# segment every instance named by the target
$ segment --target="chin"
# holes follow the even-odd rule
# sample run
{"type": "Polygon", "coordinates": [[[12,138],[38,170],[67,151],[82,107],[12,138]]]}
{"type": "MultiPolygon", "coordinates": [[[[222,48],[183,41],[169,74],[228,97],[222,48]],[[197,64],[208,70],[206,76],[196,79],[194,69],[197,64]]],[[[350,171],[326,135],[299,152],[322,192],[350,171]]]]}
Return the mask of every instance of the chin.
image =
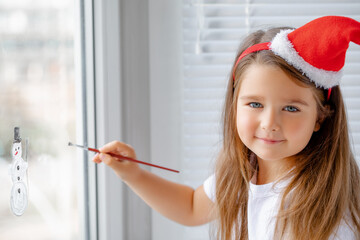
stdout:
{"type": "Polygon", "coordinates": [[[259,158],[265,161],[275,161],[287,158],[290,156],[287,155],[281,155],[274,153],[275,154],[267,153],[262,153],[256,154],[258,153],[254,152],[258,158],[259,158]]]}

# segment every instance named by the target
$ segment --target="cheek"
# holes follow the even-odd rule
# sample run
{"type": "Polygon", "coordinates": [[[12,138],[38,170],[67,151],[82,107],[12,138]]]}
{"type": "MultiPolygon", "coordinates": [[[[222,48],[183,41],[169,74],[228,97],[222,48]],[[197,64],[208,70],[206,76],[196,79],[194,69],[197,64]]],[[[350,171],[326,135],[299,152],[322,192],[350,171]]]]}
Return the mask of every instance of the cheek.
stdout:
{"type": "Polygon", "coordinates": [[[240,138],[244,143],[244,140],[248,137],[254,136],[253,135],[256,128],[256,122],[254,117],[247,113],[246,113],[239,111],[238,110],[237,119],[237,130],[240,138]]]}
{"type": "Polygon", "coordinates": [[[309,141],[313,133],[314,129],[315,123],[304,120],[300,120],[296,121],[290,121],[287,125],[287,131],[283,131],[289,133],[288,137],[291,137],[299,146],[300,147],[305,147],[309,141]]]}

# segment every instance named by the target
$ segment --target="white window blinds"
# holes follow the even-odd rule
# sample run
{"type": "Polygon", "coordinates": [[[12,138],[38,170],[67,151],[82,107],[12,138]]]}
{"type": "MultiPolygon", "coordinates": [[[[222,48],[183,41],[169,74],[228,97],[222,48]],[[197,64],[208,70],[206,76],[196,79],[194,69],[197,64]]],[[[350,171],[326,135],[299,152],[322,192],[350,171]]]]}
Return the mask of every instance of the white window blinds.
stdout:
{"type": "MultiPolygon", "coordinates": [[[[360,0],[347,0],[339,2],[335,0],[322,0],[315,3],[311,0],[284,1],[278,0],[272,1],[260,0],[256,1],[214,0],[197,1],[193,0],[183,0],[183,72],[182,105],[183,129],[182,144],[183,148],[182,157],[182,182],[195,187],[201,185],[208,175],[212,172],[217,152],[221,144],[221,115],[227,81],[235,55],[241,41],[247,34],[263,27],[280,26],[298,27],[315,18],[326,15],[338,15],[347,16],[360,21],[360,0]]],[[[358,161],[360,161],[360,46],[351,43],[347,54],[346,65],[341,85],[347,108],[349,124],[354,145],[354,150],[358,161]]],[[[208,239],[207,231],[203,228],[186,228],[183,239],[208,239]]]]}

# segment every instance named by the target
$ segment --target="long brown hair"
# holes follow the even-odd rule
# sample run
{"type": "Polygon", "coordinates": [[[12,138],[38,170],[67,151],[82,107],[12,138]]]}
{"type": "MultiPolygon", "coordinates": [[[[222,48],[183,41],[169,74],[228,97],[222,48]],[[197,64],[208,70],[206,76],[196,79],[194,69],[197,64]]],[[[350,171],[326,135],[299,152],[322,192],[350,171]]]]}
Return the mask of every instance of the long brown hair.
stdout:
{"type": "MultiPolygon", "coordinates": [[[[215,171],[216,177],[216,197],[215,210],[218,216],[217,239],[248,239],[247,218],[247,208],[249,183],[257,168],[256,156],[242,142],[237,134],[236,127],[237,94],[241,86],[241,77],[245,70],[253,63],[270,65],[281,68],[292,80],[301,85],[312,89],[318,106],[318,121],[322,123],[320,130],[314,133],[306,147],[296,155],[295,166],[287,176],[292,176],[290,183],[284,191],[276,222],[274,239],[328,239],[336,230],[342,220],[351,226],[358,239],[360,231],[360,175],[358,166],[351,151],[345,108],[339,87],[333,87],[329,101],[325,100],[326,90],[317,88],[307,77],[270,51],[261,51],[247,55],[241,60],[234,71],[236,80],[234,83],[231,73],[228,84],[223,114],[223,146],[218,158],[215,171]]],[[[248,36],[241,45],[234,63],[243,51],[254,44],[271,41],[274,36],[283,28],[275,28],[265,31],[258,31],[248,36]]]]}

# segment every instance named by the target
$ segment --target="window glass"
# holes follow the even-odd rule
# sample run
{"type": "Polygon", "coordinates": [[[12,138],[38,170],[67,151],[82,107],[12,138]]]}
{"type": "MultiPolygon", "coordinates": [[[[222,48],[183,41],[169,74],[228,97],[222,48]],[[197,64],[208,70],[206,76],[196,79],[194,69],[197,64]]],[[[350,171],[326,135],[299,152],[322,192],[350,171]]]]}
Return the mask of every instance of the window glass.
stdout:
{"type": "Polygon", "coordinates": [[[0,239],[14,240],[23,239],[80,239],[78,205],[79,193],[79,176],[80,170],[76,161],[82,161],[75,156],[76,152],[67,146],[68,141],[75,139],[75,119],[76,115],[75,102],[74,49],[74,2],[69,0],[36,0],[32,1],[22,0],[0,0],[0,190],[0,239]],[[22,140],[22,158],[25,159],[25,139],[29,140],[27,155],[27,178],[23,179],[28,189],[28,203],[24,213],[20,216],[16,216],[11,212],[10,196],[14,183],[11,177],[9,169],[13,162],[11,151],[14,137],[14,127],[19,127],[22,140]]]}

